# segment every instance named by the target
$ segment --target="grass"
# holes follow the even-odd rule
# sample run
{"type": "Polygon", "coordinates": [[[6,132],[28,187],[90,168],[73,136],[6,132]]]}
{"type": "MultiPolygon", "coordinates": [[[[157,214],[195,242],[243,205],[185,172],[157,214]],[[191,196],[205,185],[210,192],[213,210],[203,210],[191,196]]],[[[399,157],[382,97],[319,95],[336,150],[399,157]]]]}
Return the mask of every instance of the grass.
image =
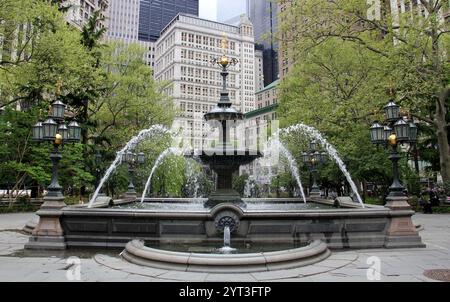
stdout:
{"type": "Polygon", "coordinates": [[[442,206],[434,207],[432,208],[433,214],[450,214],[450,206],[446,205],[444,206],[440,205],[442,206]]]}
{"type": "Polygon", "coordinates": [[[383,201],[378,198],[370,197],[366,197],[364,202],[365,204],[376,205],[380,205],[382,206],[384,204],[383,201]]]}

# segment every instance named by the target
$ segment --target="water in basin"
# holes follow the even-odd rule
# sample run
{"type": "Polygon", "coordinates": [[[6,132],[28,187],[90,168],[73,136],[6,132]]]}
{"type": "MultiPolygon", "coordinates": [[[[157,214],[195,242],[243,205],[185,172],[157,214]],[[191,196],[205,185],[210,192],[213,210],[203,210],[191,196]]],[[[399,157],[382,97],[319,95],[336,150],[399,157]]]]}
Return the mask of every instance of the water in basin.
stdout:
{"type": "MultiPolygon", "coordinates": [[[[241,242],[235,242],[232,238],[231,243],[231,249],[225,253],[228,254],[246,254],[251,253],[272,252],[292,249],[307,246],[310,242],[294,243],[274,243],[270,244],[241,242]]],[[[220,243],[199,243],[195,244],[189,243],[158,243],[146,242],[145,246],[152,248],[169,251],[205,254],[223,254],[223,248],[220,243]]]]}
{"type": "MultiPolygon", "coordinates": [[[[209,212],[210,209],[205,208],[202,201],[194,201],[189,203],[181,203],[175,202],[171,203],[151,202],[146,202],[142,203],[138,202],[124,205],[120,205],[113,207],[119,209],[128,209],[156,211],[166,211],[173,212],[186,211],[193,212],[191,211],[209,212]]],[[[306,203],[279,202],[275,203],[271,202],[246,202],[247,207],[242,210],[247,211],[293,211],[331,209],[333,206],[311,202],[304,204],[306,203]]]]}

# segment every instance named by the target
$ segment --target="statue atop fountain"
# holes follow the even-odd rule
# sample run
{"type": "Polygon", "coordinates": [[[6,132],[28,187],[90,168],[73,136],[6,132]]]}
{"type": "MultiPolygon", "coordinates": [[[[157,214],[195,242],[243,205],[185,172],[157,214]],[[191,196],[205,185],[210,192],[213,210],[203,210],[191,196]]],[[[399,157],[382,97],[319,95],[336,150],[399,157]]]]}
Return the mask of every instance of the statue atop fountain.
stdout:
{"type": "MultiPolygon", "coordinates": [[[[228,57],[225,53],[219,58],[215,58],[212,62],[219,65],[222,69],[221,74],[223,78],[223,84],[219,102],[216,107],[204,115],[204,120],[214,122],[219,128],[219,144],[212,148],[205,148],[201,150],[200,158],[203,163],[208,164],[217,175],[216,191],[211,194],[205,203],[205,207],[213,207],[218,204],[223,203],[233,203],[241,206],[245,206],[238,192],[232,189],[232,182],[233,174],[237,172],[240,166],[251,163],[257,158],[262,156],[258,150],[253,150],[246,148],[239,148],[230,143],[230,132],[236,126],[238,122],[244,120],[244,114],[232,107],[227,86],[228,67],[236,65],[238,61],[237,59],[228,57]]],[[[222,48],[225,48],[226,40],[222,39],[222,48]]]]}

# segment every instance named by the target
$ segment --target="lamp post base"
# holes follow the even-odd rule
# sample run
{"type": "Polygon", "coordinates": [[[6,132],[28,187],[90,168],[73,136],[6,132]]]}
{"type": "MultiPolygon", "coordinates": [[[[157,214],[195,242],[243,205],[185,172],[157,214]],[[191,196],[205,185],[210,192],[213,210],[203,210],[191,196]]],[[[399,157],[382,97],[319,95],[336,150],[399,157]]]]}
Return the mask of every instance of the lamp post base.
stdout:
{"type": "Polygon", "coordinates": [[[54,250],[61,250],[66,249],[66,246],[63,229],[60,223],[60,218],[62,214],[61,209],[65,207],[64,198],[56,197],[46,197],[42,206],[36,213],[39,217],[39,221],[37,225],[34,229],[28,243],[25,245],[25,249],[54,250]]]}
{"type": "Polygon", "coordinates": [[[390,223],[386,231],[385,248],[420,248],[425,247],[413,223],[411,218],[414,213],[408,203],[408,196],[388,196],[387,199],[386,207],[391,210],[391,214],[390,223]]]}
{"type": "Polygon", "coordinates": [[[309,193],[310,196],[313,197],[320,197],[321,194],[320,189],[316,188],[313,188],[309,193]]]}
{"type": "Polygon", "coordinates": [[[129,200],[133,200],[137,199],[137,193],[135,192],[127,192],[123,195],[125,199],[129,200]]]}

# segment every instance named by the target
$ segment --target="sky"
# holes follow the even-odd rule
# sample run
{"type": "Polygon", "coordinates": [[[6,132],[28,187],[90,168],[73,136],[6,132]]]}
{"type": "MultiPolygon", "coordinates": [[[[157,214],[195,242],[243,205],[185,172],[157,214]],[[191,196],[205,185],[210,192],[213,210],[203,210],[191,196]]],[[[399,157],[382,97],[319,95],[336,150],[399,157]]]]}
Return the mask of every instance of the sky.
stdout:
{"type": "Polygon", "coordinates": [[[199,17],[202,18],[211,20],[216,21],[217,19],[217,0],[199,0],[199,17]]]}

